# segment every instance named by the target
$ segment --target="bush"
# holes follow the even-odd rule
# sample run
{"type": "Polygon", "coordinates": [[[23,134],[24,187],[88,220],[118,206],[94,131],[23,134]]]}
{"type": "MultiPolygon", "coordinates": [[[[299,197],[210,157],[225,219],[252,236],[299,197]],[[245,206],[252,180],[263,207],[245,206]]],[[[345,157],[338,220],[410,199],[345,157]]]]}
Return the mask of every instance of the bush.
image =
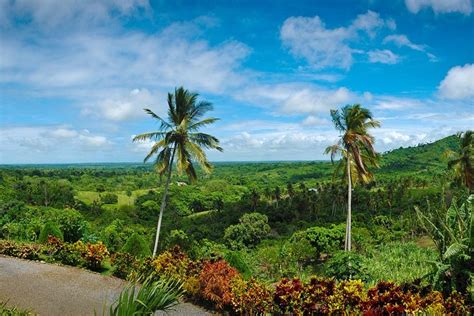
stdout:
{"type": "Polygon", "coordinates": [[[292,242],[297,242],[298,240],[305,239],[309,241],[311,245],[315,249],[317,259],[323,253],[328,253],[339,250],[343,244],[345,233],[345,225],[340,224],[338,225],[333,225],[329,228],[316,226],[299,232],[294,233],[290,240],[292,242]]]}
{"type": "Polygon", "coordinates": [[[224,236],[224,240],[228,243],[231,248],[236,249],[240,249],[245,246],[250,247],[257,245],[260,241],[268,236],[270,232],[270,227],[268,224],[268,216],[255,212],[253,213],[245,214],[239,219],[239,224],[230,226],[225,229],[224,236]]]}
{"type": "Polygon", "coordinates": [[[143,257],[148,256],[151,254],[150,248],[148,247],[147,243],[143,237],[137,233],[133,233],[127,240],[123,248],[122,247],[122,252],[126,252],[134,256],[139,258],[143,257]]]}
{"type": "Polygon", "coordinates": [[[49,236],[48,241],[49,250],[48,253],[55,261],[58,261],[64,264],[75,266],[81,266],[85,265],[83,255],[86,250],[85,245],[81,242],[77,242],[73,244],[63,242],[59,239],[53,236],[49,236]]]}
{"type": "Polygon", "coordinates": [[[10,256],[16,257],[24,259],[35,260],[40,260],[40,255],[44,252],[44,248],[40,245],[36,244],[27,244],[19,243],[12,241],[0,240],[0,254],[10,256]]]}
{"type": "Polygon", "coordinates": [[[63,234],[59,228],[58,225],[52,222],[47,222],[43,227],[41,230],[38,240],[41,243],[46,243],[48,242],[48,238],[49,236],[53,236],[62,240],[64,239],[63,234]]]}
{"type": "Polygon", "coordinates": [[[202,298],[210,302],[218,309],[223,309],[229,307],[232,301],[231,282],[232,284],[233,279],[239,275],[236,269],[229,266],[225,260],[219,260],[215,262],[209,261],[205,263],[199,276],[200,294],[202,298]]]}
{"type": "Polygon", "coordinates": [[[56,219],[59,227],[63,233],[64,241],[69,242],[76,242],[82,238],[87,229],[87,223],[82,215],[78,211],[71,209],[65,209],[58,212],[56,219]]]}
{"type": "Polygon", "coordinates": [[[111,193],[108,192],[100,196],[101,202],[104,204],[117,204],[118,202],[118,198],[117,194],[111,193]]]}
{"type": "Polygon", "coordinates": [[[111,262],[113,266],[113,275],[120,278],[125,279],[135,270],[138,268],[139,263],[134,256],[127,253],[114,253],[111,257],[111,262]]]}
{"type": "Polygon", "coordinates": [[[97,242],[99,243],[93,244],[87,243],[86,246],[84,254],[83,252],[83,257],[86,261],[86,266],[90,269],[96,271],[100,270],[102,267],[102,263],[105,258],[109,256],[109,253],[106,247],[102,242],[97,242]]]}
{"type": "Polygon", "coordinates": [[[232,299],[231,301],[233,310],[242,315],[265,315],[271,313],[273,304],[272,299],[272,289],[266,285],[255,280],[254,278],[246,281],[241,278],[237,277],[232,281],[232,299]]]}
{"type": "Polygon", "coordinates": [[[356,279],[362,280],[364,281],[368,279],[368,275],[364,263],[364,257],[354,252],[349,252],[341,251],[337,253],[325,263],[324,271],[327,276],[335,278],[339,280],[356,279]]]}

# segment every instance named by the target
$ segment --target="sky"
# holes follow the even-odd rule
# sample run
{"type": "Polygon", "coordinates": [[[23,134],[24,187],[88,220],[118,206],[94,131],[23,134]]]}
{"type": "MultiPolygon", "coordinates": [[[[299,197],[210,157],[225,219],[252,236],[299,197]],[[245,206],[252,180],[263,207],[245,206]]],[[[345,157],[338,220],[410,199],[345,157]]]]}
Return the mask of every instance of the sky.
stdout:
{"type": "Polygon", "coordinates": [[[221,120],[202,131],[219,137],[224,152],[207,152],[211,161],[314,160],[329,159],[323,153],[327,146],[336,142],[339,136],[330,119],[329,111],[350,104],[359,103],[370,109],[383,126],[372,131],[376,139],[376,149],[381,152],[401,147],[425,143],[474,127],[474,0],[373,0],[281,1],[277,0],[245,1],[228,1],[66,0],[0,0],[0,164],[100,162],[141,162],[152,144],[148,142],[132,143],[133,135],[156,130],[160,126],[142,110],[148,108],[166,117],[166,94],[181,86],[199,93],[201,99],[213,102],[214,110],[208,114],[221,120]]]}

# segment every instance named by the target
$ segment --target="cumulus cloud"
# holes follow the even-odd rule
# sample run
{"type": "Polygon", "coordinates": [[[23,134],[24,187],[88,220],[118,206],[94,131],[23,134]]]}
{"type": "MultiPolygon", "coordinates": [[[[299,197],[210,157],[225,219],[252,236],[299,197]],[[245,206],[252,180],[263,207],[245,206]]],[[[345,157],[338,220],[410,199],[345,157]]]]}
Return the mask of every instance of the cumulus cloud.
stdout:
{"type": "Polygon", "coordinates": [[[450,99],[456,99],[461,100],[474,98],[474,64],[467,64],[463,66],[456,66],[450,69],[447,74],[438,87],[438,91],[443,98],[450,99]]]}
{"type": "Polygon", "coordinates": [[[101,155],[106,156],[106,152],[113,149],[113,142],[103,135],[98,135],[87,130],[78,130],[63,126],[18,126],[0,128],[0,163],[18,163],[61,162],[81,161],[82,156],[87,152],[93,152],[97,156],[101,155]],[[66,161],[61,160],[66,158],[66,161]]]}
{"type": "Polygon", "coordinates": [[[386,27],[393,30],[396,26],[393,20],[385,20],[380,17],[378,13],[368,11],[367,13],[359,15],[348,27],[328,28],[319,16],[309,17],[291,17],[285,20],[280,31],[280,37],[284,45],[290,49],[290,51],[294,56],[303,58],[313,67],[317,69],[328,67],[332,67],[345,69],[349,69],[353,62],[353,54],[360,51],[350,46],[354,41],[358,39],[360,34],[365,34],[373,38],[381,28],[386,27]]]}
{"type": "Polygon", "coordinates": [[[138,118],[145,116],[144,108],[149,108],[161,115],[165,113],[166,107],[162,104],[165,99],[165,95],[161,93],[152,93],[147,89],[140,89],[136,88],[126,93],[120,93],[116,96],[103,99],[92,105],[85,105],[80,114],[87,116],[97,117],[116,122],[138,118]]]}
{"type": "Polygon", "coordinates": [[[470,15],[472,12],[472,0],[405,0],[406,8],[412,13],[417,13],[421,10],[427,8],[431,8],[435,14],[445,13],[461,13],[465,15],[470,15]]]}
{"type": "Polygon", "coordinates": [[[368,57],[370,62],[373,63],[394,64],[398,63],[400,60],[400,56],[396,54],[395,55],[392,51],[385,49],[383,50],[373,50],[368,52],[368,57]]]}
{"type": "Polygon", "coordinates": [[[287,84],[261,85],[253,87],[249,87],[241,91],[235,95],[236,98],[244,101],[248,101],[259,106],[269,108],[274,108],[276,112],[287,114],[304,114],[327,113],[331,108],[335,108],[345,104],[355,98],[354,93],[344,87],[333,89],[327,89],[312,85],[302,84],[294,83],[296,84],[287,84]]]}

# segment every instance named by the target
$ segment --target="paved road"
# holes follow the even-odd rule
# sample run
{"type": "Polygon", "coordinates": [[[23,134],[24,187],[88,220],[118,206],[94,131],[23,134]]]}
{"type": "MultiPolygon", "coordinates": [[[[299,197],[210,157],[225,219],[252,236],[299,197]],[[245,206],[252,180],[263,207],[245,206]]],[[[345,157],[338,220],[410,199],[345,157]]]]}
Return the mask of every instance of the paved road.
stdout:
{"type": "MultiPolygon", "coordinates": [[[[8,305],[16,306],[22,309],[28,309],[40,315],[56,316],[79,315],[94,315],[94,311],[101,315],[105,304],[111,304],[116,298],[126,283],[118,278],[104,276],[74,267],[61,266],[9,257],[0,256],[0,301],[8,301],[8,305]]],[[[205,311],[189,303],[181,303],[176,307],[175,311],[168,313],[168,315],[211,315],[205,311]]]]}

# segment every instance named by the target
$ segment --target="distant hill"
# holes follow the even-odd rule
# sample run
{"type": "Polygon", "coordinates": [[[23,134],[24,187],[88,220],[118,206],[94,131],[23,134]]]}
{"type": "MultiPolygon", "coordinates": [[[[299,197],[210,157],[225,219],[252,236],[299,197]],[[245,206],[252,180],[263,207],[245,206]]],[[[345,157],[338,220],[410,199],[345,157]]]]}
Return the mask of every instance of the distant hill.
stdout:
{"type": "Polygon", "coordinates": [[[447,164],[446,160],[443,158],[443,154],[447,149],[456,150],[459,145],[458,139],[454,134],[431,143],[418,145],[413,147],[401,148],[393,150],[384,154],[382,159],[380,172],[384,173],[405,172],[425,172],[445,169],[447,164]]]}

